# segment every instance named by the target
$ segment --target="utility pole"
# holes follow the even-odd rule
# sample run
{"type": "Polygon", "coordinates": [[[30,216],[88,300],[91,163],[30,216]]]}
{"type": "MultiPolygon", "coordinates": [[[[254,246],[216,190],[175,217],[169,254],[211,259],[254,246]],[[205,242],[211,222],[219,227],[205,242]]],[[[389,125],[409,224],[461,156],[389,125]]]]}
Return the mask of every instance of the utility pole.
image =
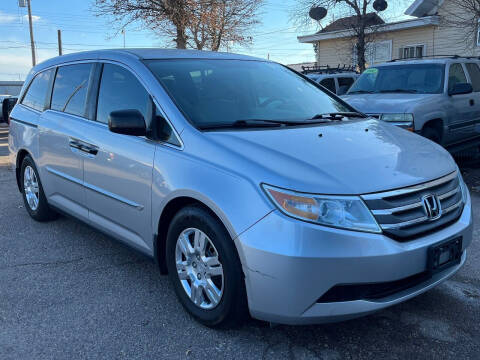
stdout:
{"type": "Polygon", "coordinates": [[[63,55],[62,54],[62,45],[61,30],[59,29],[57,30],[58,44],[58,48],[59,56],[63,55]]]}
{"type": "Polygon", "coordinates": [[[125,48],[125,28],[122,28],[121,32],[123,35],[123,48],[125,48]]]}
{"type": "Polygon", "coordinates": [[[33,32],[32,16],[31,11],[31,0],[27,0],[28,15],[29,21],[30,39],[31,43],[32,61],[32,66],[36,66],[35,48],[33,32]]]}

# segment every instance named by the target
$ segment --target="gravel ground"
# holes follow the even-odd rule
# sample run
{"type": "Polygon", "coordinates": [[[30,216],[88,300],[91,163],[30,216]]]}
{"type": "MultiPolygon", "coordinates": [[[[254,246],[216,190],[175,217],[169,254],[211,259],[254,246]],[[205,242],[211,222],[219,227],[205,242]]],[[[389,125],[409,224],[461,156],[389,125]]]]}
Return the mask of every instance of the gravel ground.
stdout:
{"type": "MultiPolygon", "coordinates": [[[[303,327],[272,326],[252,319],[239,329],[218,331],[201,326],[191,319],[180,306],[166,277],[161,276],[152,262],[80,222],[64,217],[50,223],[35,223],[27,214],[15,184],[14,172],[6,166],[6,129],[0,127],[0,254],[0,359],[122,359],[205,359],[220,358],[243,359],[387,359],[480,359],[480,255],[479,230],[477,225],[466,264],[453,278],[432,290],[407,302],[366,317],[342,323],[303,327]]],[[[480,171],[475,162],[469,161],[462,169],[471,190],[475,210],[480,207],[480,171]]],[[[478,225],[479,211],[474,214],[478,225]]]]}

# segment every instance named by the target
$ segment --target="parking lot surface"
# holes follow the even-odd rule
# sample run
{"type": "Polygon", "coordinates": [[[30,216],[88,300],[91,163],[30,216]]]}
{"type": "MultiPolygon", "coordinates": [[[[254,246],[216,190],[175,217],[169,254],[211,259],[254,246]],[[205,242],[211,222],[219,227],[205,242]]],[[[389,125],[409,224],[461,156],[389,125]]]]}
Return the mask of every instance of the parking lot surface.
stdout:
{"type": "Polygon", "coordinates": [[[262,322],[251,320],[236,330],[214,330],[201,326],[188,316],[178,302],[166,276],[161,276],[152,261],[132,251],[106,236],[75,220],[64,217],[49,223],[37,223],[28,216],[16,186],[14,171],[7,166],[7,127],[0,128],[0,359],[213,359],[219,358],[242,359],[480,359],[480,249],[478,224],[480,203],[480,163],[472,162],[461,167],[471,192],[475,219],[474,241],[470,247],[466,264],[454,277],[432,290],[407,302],[366,317],[341,323],[297,327],[280,325],[272,327],[262,322]]]}

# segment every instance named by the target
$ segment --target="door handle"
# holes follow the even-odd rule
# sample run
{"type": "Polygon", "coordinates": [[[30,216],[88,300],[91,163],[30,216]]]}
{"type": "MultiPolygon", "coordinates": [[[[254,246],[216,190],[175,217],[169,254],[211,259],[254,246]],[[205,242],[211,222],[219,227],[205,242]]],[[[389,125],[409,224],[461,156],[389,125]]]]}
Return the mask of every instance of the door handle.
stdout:
{"type": "Polygon", "coordinates": [[[81,150],[81,143],[79,141],[71,139],[69,143],[70,147],[73,148],[80,150],[81,150]]]}
{"type": "Polygon", "coordinates": [[[469,106],[474,106],[475,104],[475,103],[474,99],[470,99],[469,104],[471,105],[469,106]]]}
{"type": "Polygon", "coordinates": [[[97,155],[98,151],[98,147],[92,145],[92,146],[83,145],[81,150],[88,153],[92,155],[97,155]]]}
{"type": "Polygon", "coordinates": [[[90,144],[87,143],[77,139],[71,138],[70,139],[69,144],[71,148],[73,148],[89,154],[92,155],[97,155],[98,151],[98,147],[94,145],[90,144]]]}

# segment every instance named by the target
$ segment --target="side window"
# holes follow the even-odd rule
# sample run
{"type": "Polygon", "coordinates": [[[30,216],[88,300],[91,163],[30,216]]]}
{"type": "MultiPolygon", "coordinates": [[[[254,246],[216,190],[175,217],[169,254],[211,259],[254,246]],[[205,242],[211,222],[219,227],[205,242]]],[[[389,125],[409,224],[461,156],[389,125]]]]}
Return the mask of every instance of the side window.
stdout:
{"type": "Polygon", "coordinates": [[[53,70],[48,70],[40,73],[35,76],[30,85],[21,103],[26,106],[34,109],[40,111],[44,111],[47,97],[47,94],[53,70]]]}
{"type": "Polygon", "coordinates": [[[351,77],[340,77],[336,80],[338,80],[338,84],[340,86],[338,87],[347,86],[349,89],[354,82],[354,79],[351,77]]]}
{"type": "Polygon", "coordinates": [[[334,93],[336,93],[336,90],[334,78],[326,78],[322,80],[318,83],[323,86],[329,90],[334,93]]]}
{"type": "Polygon", "coordinates": [[[449,75],[449,79],[448,86],[450,91],[456,84],[461,83],[466,83],[467,81],[465,73],[464,73],[462,65],[459,63],[455,63],[450,66],[449,75]]]}
{"type": "Polygon", "coordinates": [[[466,66],[471,79],[473,90],[475,92],[480,92],[480,69],[477,63],[467,63],[466,66]]]}
{"type": "Polygon", "coordinates": [[[180,147],[181,145],[172,128],[168,123],[162,116],[160,112],[156,110],[157,132],[159,139],[163,141],[180,147]]]}
{"type": "Polygon", "coordinates": [[[108,119],[109,115],[112,111],[134,109],[141,112],[148,126],[151,119],[152,104],[148,93],[142,85],[131,72],[120,66],[111,64],[104,64],[100,85],[98,100],[96,120],[103,123],[108,124],[108,119]]]}
{"type": "Polygon", "coordinates": [[[79,116],[85,116],[87,93],[92,64],[80,64],[76,65],[71,65],[63,66],[58,68],[54,84],[51,105],[51,109],[60,111],[79,116]]]}

